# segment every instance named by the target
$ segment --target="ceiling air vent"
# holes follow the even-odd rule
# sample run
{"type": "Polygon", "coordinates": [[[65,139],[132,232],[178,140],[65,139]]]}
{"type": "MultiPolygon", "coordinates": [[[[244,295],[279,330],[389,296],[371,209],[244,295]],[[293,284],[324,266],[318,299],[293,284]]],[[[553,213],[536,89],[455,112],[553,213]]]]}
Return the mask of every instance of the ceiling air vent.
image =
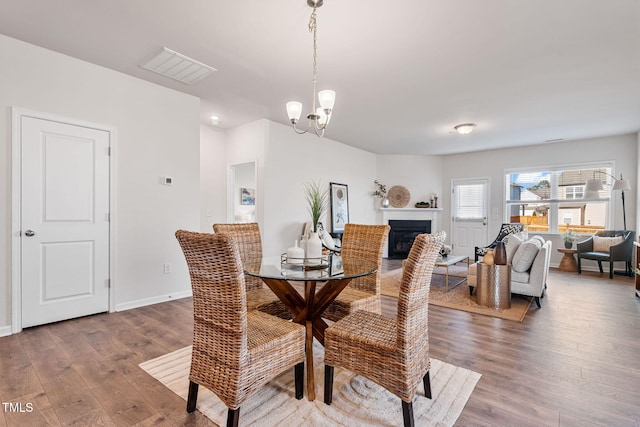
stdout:
{"type": "Polygon", "coordinates": [[[192,84],[202,79],[217,70],[216,69],[164,47],[140,67],[176,80],[186,84],[192,84]]]}

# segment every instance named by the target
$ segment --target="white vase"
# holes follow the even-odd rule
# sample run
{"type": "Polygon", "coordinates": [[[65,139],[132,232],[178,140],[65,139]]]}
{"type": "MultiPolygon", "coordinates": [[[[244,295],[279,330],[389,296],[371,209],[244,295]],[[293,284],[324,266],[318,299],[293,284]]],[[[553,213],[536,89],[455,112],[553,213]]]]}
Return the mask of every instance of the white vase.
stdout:
{"type": "Polygon", "coordinates": [[[386,196],[382,198],[381,203],[381,207],[384,208],[388,208],[390,204],[390,202],[389,200],[386,196]]]}
{"type": "Polygon", "coordinates": [[[309,263],[319,263],[322,253],[322,243],[319,237],[317,232],[311,232],[307,242],[306,251],[305,257],[308,259],[309,263]]]}
{"type": "Polygon", "coordinates": [[[290,264],[302,264],[304,260],[304,249],[298,246],[298,241],[296,240],[294,246],[287,249],[287,262],[290,264]]]}

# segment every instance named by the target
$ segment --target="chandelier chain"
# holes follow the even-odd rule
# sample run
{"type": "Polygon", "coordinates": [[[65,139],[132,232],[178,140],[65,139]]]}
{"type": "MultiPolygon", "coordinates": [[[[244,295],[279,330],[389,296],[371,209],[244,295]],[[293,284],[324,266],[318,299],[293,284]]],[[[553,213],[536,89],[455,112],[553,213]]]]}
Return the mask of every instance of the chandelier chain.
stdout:
{"type": "Polygon", "coordinates": [[[315,100],[317,81],[317,17],[316,13],[317,9],[314,7],[310,18],[308,26],[309,30],[313,35],[313,79],[312,110],[311,114],[315,114],[316,106],[316,100],[315,100]]]}

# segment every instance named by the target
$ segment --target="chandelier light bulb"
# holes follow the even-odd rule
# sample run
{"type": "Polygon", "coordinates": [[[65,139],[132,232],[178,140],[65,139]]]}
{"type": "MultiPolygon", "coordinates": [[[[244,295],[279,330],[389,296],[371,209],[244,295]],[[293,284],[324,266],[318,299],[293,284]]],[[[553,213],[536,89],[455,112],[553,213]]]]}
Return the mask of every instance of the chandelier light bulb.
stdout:
{"type": "Polygon", "coordinates": [[[332,110],[334,106],[335,102],[335,91],[331,90],[323,90],[318,93],[319,102],[323,110],[332,110]]]}
{"type": "Polygon", "coordinates": [[[290,121],[295,124],[299,119],[301,115],[302,111],[302,103],[295,101],[289,101],[291,102],[287,102],[286,107],[288,116],[290,121]]]}

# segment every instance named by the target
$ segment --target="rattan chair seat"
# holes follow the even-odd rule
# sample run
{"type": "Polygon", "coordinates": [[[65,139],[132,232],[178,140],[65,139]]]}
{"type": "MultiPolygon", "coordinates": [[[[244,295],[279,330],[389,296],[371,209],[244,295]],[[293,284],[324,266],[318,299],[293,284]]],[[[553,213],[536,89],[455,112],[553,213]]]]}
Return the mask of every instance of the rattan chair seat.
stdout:
{"type": "Polygon", "coordinates": [[[323,314],[324,318],[335,321],[339,320],[351,313],[357,310],[363,310],[377,313],[381,313],[381,300],[379,295],[374,295],[368,292],[350,288],[347,286],[327,308],[323,314]]]}

